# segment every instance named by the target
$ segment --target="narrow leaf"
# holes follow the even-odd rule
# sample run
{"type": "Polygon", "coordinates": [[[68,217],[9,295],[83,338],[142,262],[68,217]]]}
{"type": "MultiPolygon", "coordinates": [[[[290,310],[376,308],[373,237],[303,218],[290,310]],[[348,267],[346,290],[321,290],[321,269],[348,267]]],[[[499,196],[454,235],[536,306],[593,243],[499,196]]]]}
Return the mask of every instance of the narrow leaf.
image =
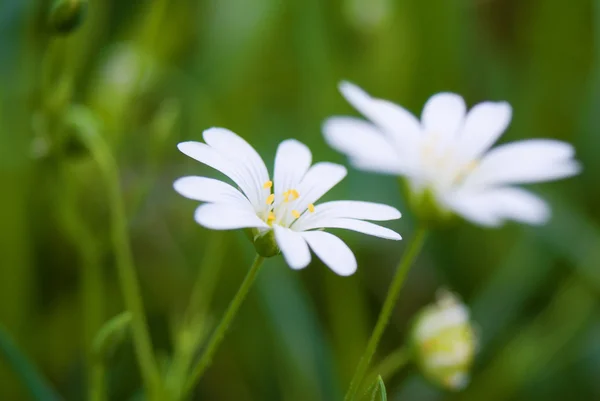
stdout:
{"type": "Polygon", "coordinates": [[[32,399],[36,401],[59,401],[61,399],[53,389],[49,386],[47,382],[36,368],[21,351],[14,342],[4,328],[0,324],[0,356],[3,356],[7,363],[17,375],[27,390],[30,394],[32,399]]]}
{"type": "Polygon", "coordinates": [[[127,311],[115,316],[103,325],[96,335],[92,347],[93,358],[97,360],[102,360],[110,356],[117,346],[121,344],[129,330],[132,317],[131,313],[127,311]]]}

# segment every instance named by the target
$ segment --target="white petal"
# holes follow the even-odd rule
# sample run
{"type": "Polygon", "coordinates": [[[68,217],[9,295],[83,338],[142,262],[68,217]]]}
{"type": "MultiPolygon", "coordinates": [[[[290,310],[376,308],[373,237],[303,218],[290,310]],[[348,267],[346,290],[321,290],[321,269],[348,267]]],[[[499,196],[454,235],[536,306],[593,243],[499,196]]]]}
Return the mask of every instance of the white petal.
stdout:
{"type": "Polygon", "coordinates": [[[478,225],[489,227],[494,227],[498,226],[502,223],[502,219],[497,216],[494,209],[489,200],[479,194],[460,193],[445,197],[442,203],[443,203],[450,209],[467,220],[478,225]]]}
{"type": "Polygon", "coordinates": [[[315,203],[319,199],[332,188],[336,185],[346,176],[347,172],[345,167],[337,164],[326,162],[320,162],[313,165],[308,171],[298,186],[299,198],[293,208],[299,210],[305,210],[309,204],[315,203]]]}
{"type": "Polygon", "coordinates": [[[305,232],[301,233],[302,237],[306,240],[319,259],[333,271],[337,274],[343,276],[348,276],[354,273],[357,268],[357,263],[353,253],[343,241],[334,235],[324,232],[314,231],[312,232],[305,232]]]}
{"type": "Polygon", "coordinates": [[[217,230],[227,230],[243,228],[268,228],[270,227],[251,210],[240,209],[239,207],[225,204],[203,204],[196,209],[194,219],[201,225],[207,228],[217,230]]]}
{"type": "Polygon", "coordinates": [[[397,144],[399,149],[415,149],[421,130],[421,125],[414,115],[400,106],[388,101],[381,99],[373,98],[357,86],[348,82],[341,82],[339,86],[339,90],[349,103],[381,129],[397,144]]]}
{"type": "Polygon", "coordinates": [[[390,206],[376,203],[357,201],[331,201],[316,206],[314,212],[309,212],[302,215],[294,225],[298,225],[309,224],[316,221],[324,219],[343,218],[359,219],[366,220],[383,221],[397,219],[401,217],[401,213],[396,209],[390,206]]]}
{"type": "Polygon", "coordinates": [[[493,195],[496,199],[498,212],[502,217],[513,220],[536,225],[540,225],[546,223],[549,219],[551,215],[550,209],[546,202],[537,196],[525,190],[518,188],[511,188],[507,187],[497,189],[493,195]]]}
{"type": "Polygon", "coordinates": [[[228,129],[220,128],[211,128],[203,131],[203,138],[208,145],[215,149],[230,160],[235,161],[238,171],[247,179],[250,193],[246,194],[254,205],[261,205],[269,192],[264,190],[263,186],[269,179],[268,172],[264,162],[255,149],[242,138],[228,129]]]}
{"type": "Polygon", "coordinates": [[[226,157],[215,149],[201,142],[190,141],[177,144],[180,151],[190,157],[219,171],[228,177],[238,185],[254,206],[258,204],[256,197],[256,189],[252,177],[247,173],[240,171],[238,167],[237,162],[226,157]]]}
{"type": "Polygon", "coordinates": [[[465,117],[466,109],[465,103],[462,97],[456,94],[450,93],[438,93],[430,98],[426,103],[423,110],[421,120],[427,135],[435,135],[440,136],[442,141],[446,143],[451,140],[455,139],[459,130],[462,126],[465,117]]]}
{"type": "Polygon", "coordinates": [[[510,122],[512,114],[511,106],[506,102],[484,102],[474,106],[467,114],[462,132],[459,139],[460,143],[459,148],[465,159],[477,158],[493,145],[506,129],[510,122]]]}
{"type": "Polygon", "coordinates": [[[581,169],[580,165],[572,159],[575,149],[569,144],[564,142],[552,140],[533,139],[515,142],[499,146],[489,151],[465,181],[464,186],[486,186],[519,183],[530,183],[553,180],[563,178],[577,174],[581,169]]]}
{"type": "Polygon", "coordinates": [[[329,219],[317,219],[306,222],[296,222],[293,226],[294,230],[302,231],[321,228],[335,228],[346,229],[382,238],[394,240],[402,240],[401,236],[397,233],[387,228],[365,221],[346,218],[333,218],[329,219]]]}
{"type": "Polygon", "coordinates": [[[406,152],[406,157],[401,156],[404,152],[400,151],[371,123],[352,117],[333,117],[326,120],[323,126],[324,137],[329,145],[336,150],[349,156],[357,167],[365,166],[365,170],[389,174],[402,174],[407,168],[406,164],[412,159],[413,152],[406,152]]]}
{"type": "Polygon", "coordinates": [[[193,141],[189,141],[185,142],[182,142],[177,145],[178,149],[183,153],[188,156],[221,172],[226,175],[239,185],[236,179],[238,177],[233,170],[235,169],[234,163],[224,158],[221,154],[204,143],[193,141]]]}
{"type": "Polygon", "coordinates": [[[310,166],[312,161],[312,157],[309,147],[298,141],[291,138],[280,143],[278,147],[275,159],[274,176],[274,193],[279,196],[284,192],[291,189],[297,189],[298,184],[306,173],[310,166]]]}
{"type": "Polygon", "coordinates": [[[449,201],[455,211],[467,219],[479,224],[486,226],[497,226],[507,219],[533,224],[544,224],[550,218],[550,210],[547,204],[543,200],[527,191],[519,188],[504,187],[491,189],[479,192],[473,192],[463,191],[454,195],[449,201]]]}
{"type": "Polygon", "coordinates": [[[188,176],[177,179],[173,185],[175,190],[181,195],[190,199],[206,202],[215,203],[237,205],[240,207],[247,207],[251,212],[252,206],[246,197],[242,193],[232,186],[228,184],[218,180],[205,177],[192,176],[188,176]]]}
{"type": "Polygon", "coordinates": [[[368,157],[357,156],[349,158],[349,163],[356,169],[361,171],[398,176],[414,176],[415,169],[404,168],[399,162],[400,161],[387,158],[377,158],[372,156],[368,157]]]}
{"type": "Polygon", "coordinates": [[[289,229],[278,225],[273,225],[276,241],[288,265],[293,269],[301,269],[305,267],[310,263],[311,257],[310,252],[305,240],[300,234],[289,229]]]}

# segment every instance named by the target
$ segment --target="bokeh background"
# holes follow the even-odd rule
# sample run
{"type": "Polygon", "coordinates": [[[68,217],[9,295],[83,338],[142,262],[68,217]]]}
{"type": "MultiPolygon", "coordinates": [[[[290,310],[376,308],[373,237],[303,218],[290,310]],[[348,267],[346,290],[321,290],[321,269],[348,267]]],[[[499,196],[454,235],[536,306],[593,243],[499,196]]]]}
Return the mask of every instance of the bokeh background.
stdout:
{"type": "MultiPolygon", "coordinates": [[[[538,136],[573,142],[585,169],[582,176],[533,188],[551,202],[554,217],[546,227],[532,228],[511,224],[489,231],[463,223],[433,234],[410,274],[376,358],[380,360],[405,342],[411,316],[432,300],[438,287],[454,289],[471,308],[480,334],[480,348],[469,387],[460,393],[445,392],[426,381],[411,367],[386,380],[390,400],[600,400],[600,226],[600,157],[600,2],[592,0],[288,0],[149,0],[143,1],[91,0],[81,23],[67,35],[56,35],[47,23],[52,1],[0,0],[0,325],[52,386],[66,400],[86,399],[86,371],[93,335],[103,322],[123,311],[111,238],[109,193],[101,173],[67,118],[73,107],[87,107],[117,161],[130,238],[155,345],[162,365],[167,367],[178,337],[175,333],[200,269],[215,277],[206,329],[220,317],[253,259],[253,248],[241,232],[213,233],[195,224],[192,217],[195,204],[172,191],[172,180],[185,174],[220,176],[176,151],[178,141],[200,139],[204,128],[226,126],[250,141],[271,167],[278,142],[294,137],[311,146],[315,160],[346,161],[326,146],[319,127],[326,116],[355,113],[336,90],[341,79],[351,80],[376,96],[391,99],[418,114],[431,93],[449,90],[462,94],[470,105],[483,100],[508,100],[514,108],[514,120],[501,142],[538,136]]],[[[360,270],[351,278],[340,278],[316,261],[300,273],[287,268],[281,257],[270,258],[193,398],[200,400],[340,400],[372,329],[396,264],[415,228],[395,179],[352,171],[327,197],[387,202],[403,210],[404,218],[388,225],[405,236],[400,243],[344,232],[339,235],[356,251],[360,270]]],[[[129,337],[110,354],[108,378],[110,400],[139,398],[140,379],[129,337]]],[[[22,383],[2,358],[0,362],[0,401],[29,400],[22,383]]]]}

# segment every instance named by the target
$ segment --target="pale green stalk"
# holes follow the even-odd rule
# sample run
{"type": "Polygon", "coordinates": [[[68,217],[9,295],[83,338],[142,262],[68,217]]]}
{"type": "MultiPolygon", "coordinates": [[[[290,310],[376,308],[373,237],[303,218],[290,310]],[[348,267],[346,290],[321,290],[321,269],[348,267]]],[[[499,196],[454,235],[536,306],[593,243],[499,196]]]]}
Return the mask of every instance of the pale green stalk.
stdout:
{"type": "Polygon", "coordinates": [[[65,201],[61,203],[63,205],[61,216],[65,228],[79,251],[81,263],[80,275],[81,279],[82,309],[82,318],[86,352],[86,364],[88,387],[88,399],[94,401],[106,401],[105,380],[105,369],[101,361],[92,356],[92,345],[96,334],[104,322],[104,286],[99,252],[97,248],[95,239],[86,225],[77,207],[77,195],[69,171],[63,171],[63,179],[65,201]]]}
{"type": "Polygon", "coordinates": [[[407,273],[410,267],[422,248],[426,234],[426,230],[421,227],[417,231],[413,240],[404,254],[399,264],[389,289],[385,300],[374,329],[369,340],[366,348],[357,367],[344,400],[349,401],[353,400],[357,393],[363,381],[366,372],[384,331],[388,324],[391,315],[395,306],[407,273]]]}
{"type": "Polygon", "coordinates": [[[153,350],[139,286],[133,262],[133,258],[129,242],[127,230],[127,222],[121,192],[117,165],[107,145],[97,131],[95,118],[88,110],[80,106],[72,106],[68,113],[68,119],[77,129],[77,133],[82,141],[87,145],[98,165],[104,177],[108,198],[110,213],[111,234],[116,261],[117,272],[126,308],[133,315],[131,320],[133,342],[141,373],[149,399],[162,400],[162,384],[160,374],[153,350]]]}

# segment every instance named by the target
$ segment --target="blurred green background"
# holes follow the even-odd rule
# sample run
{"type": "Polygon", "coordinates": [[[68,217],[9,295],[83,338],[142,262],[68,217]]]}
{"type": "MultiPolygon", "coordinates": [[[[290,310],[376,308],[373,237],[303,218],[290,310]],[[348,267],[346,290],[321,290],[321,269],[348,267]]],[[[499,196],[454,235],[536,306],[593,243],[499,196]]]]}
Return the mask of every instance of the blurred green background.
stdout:
{"type": "MultiPolygon", "coordinates": [[[[376,96],[391,99],[418,114],[429,95],[442,90],[457,91],[472,105],[481,100],[508,100],[514,108],[514,120],[502,141],[534,137],[556,138],[574,143],[585,172],[573,179],[534,188],[551,202],[554,217],[546,227],[532,228],[511,224],[493,231],[465,224],[434,233],[411,272],[378,353],[377,361],[404,344],[411,316],[433,299],[436,289],[447,286],[461,295],[471,308],[480,334],[480,350],[468,389],[450,394],[426,382],[412,367],[386,380],[390,400],[600,400],[600,222],[600,157],[600,2],[592,0],[287,0],[91,0],[80,25],[67,35],[55,35],[47,21],[53,0],[0,0],[0,324],[65,400],[86,400],[86,370],[92,339],[101,323],[123,311],[110,236],[109,197],[101,172],[80,140],[68,115],[74,104],[87,107],[118,163],[130,238],[155,345],[161,365],[167,367],[177,339],[175,329],[185,310],[198,269],[218,274],[206,329],[220,317],[252,261],[253,247],[239,231],[216,235],[193,222],[195,204],[172,191],[173,179],[189,174],[219,177],[218,173],[180,154],[175,145],[182,140],[201,140],[201,131],[212,126],[228,127],[250,141],[271,168],[277,143],[294,137],[311,146],[315,160],[346,161],[324,144],[319,124],[332,114],[356,114],[337,92],[337,82],[349,79],[376,96]]],[[[339,235],[356,250],[359,272],[350,278],[337,277],[316,260],[300,273],[287,268],[281,256],[269,260],[193,398],[200,400],[340,400],[368,339],[396,264],[414,230],[414,221],[404,204],[395,179],[354,171],[326,197],[377,201],[398,205],[405,217],[388,225],[406,238],[400,243],[343,232],[339,235]]],[[[110,354],[107,380],[111,400],[127,400],[140,396],[140,377],[129,338],[110,354]]],[[[29,400],[21,382],[0,357],[0,401],[29,400]]]]}

